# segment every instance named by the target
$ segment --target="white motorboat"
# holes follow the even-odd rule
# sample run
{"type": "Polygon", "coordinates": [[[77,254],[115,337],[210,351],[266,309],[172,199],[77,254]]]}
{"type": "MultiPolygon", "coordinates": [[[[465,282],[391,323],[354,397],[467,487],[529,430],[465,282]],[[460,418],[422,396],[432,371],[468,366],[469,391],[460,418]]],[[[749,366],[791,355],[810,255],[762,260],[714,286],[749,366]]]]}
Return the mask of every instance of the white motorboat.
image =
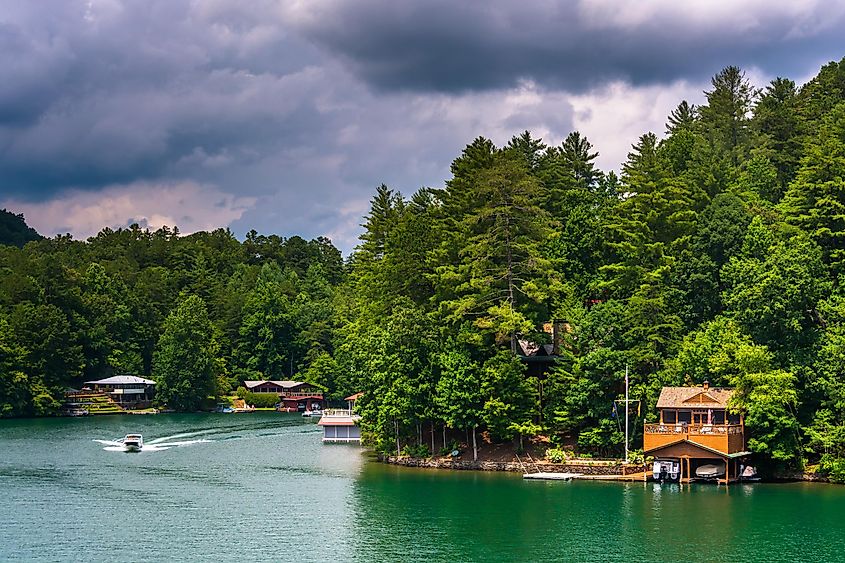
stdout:
{"type": "Polygon", "coordinates": [[[124,451],[129,452],[140,452],[143,447],[143,438],[141,434],[127,434],[124,438],[122,442],[124,451]]]}
{"type": "Polygon", "coordinates": [[[706,464],[698,467],[695,471],[696,477],[704,479],[716,479],[725,475],[725,465],[721,463],[719,464],[706,464]]]}
{"type": "Polygon", "coordinates": [[[302,412],[302,416],[305,417],[321,417],[323,413],[324,412],[320,409],[315,409],[311,410],[306,410],[302,412]]]}

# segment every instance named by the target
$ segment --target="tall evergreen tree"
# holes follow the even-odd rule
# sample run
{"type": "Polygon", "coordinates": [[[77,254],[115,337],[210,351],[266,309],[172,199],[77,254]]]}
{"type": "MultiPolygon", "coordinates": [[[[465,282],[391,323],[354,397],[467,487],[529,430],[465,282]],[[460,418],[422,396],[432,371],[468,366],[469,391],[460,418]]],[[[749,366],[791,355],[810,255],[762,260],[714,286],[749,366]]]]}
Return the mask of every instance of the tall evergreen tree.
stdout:
{"type": "Polygon", "coordinates": [[[715,143],[717,148],[725,153],[733,166],[738,166],[743,161],[751,146],[751,137],[750,120],[754,102],[758,94],[745,75],[737,66],[728,66],[714,76],[711,81],[713,89],[705,92],[707,104],[699,108],[700,121],[711,143],[715,143]]]}
{"type": "Polygon", "coordinates": [[[790,186],[782,204],[787,221],[804,229],[822,248],[826,262],[831,266],[837,284],[841,284],[841,278],[845,272],[845,101],[837,106],[825,119],[816,136],[808,143],[806,156],[802,160],[796,179],[790,186]]]}

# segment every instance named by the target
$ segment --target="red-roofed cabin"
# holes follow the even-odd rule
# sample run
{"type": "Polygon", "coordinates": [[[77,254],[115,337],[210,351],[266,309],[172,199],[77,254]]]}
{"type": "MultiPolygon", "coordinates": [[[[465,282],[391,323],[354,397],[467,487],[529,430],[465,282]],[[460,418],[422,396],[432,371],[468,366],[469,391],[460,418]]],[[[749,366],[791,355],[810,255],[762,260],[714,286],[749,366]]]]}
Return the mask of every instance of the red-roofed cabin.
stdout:
{"type": "Polygon", "coordinates": [[[300,411],[320,409],[324,408],[324,397],[321,389],[306,382],[286,380],[270,380],[252,381],[248,380],[243,382],[247,390],[256,393],[276,393],[280,399],[280,408],[287,410],[300,411]]]}

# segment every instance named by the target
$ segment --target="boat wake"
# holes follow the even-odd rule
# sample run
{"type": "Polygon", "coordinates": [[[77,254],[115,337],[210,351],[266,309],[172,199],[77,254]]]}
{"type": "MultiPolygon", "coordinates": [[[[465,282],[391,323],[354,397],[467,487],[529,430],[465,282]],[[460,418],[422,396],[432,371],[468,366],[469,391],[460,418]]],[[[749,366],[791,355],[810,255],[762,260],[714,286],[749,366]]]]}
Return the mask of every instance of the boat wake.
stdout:
{"type": "MultiPolygon", "coordinates": [[[[196,440],[176,441],[171,442],[163,441],[159,441],[155,440],[149,443],[145,443],[141,448],[140,452],[151,452],[162,451],[177,447],[182,447],[196,444],[213,442],[208,439],[194,439],[196,440]]],[[[124,452],[125,450],[123,443],[119,441],[105,440],[94,439],[93,441],[104,445],[103,451],[111,451],[124,452]]],[[[164,438],[166,441],[168,438],[164,438]]]]}

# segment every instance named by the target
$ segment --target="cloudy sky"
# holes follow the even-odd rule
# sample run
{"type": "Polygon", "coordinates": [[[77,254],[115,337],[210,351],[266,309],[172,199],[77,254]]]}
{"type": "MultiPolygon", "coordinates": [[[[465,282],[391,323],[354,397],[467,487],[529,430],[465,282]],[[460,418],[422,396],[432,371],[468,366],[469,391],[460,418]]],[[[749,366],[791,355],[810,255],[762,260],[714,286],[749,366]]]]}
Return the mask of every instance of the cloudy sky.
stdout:
{"type": "Polygon", "coordinates": [[[229,226],[239,237],[250,229],[283,235],[328,236],[345,252],[353,248],[374,187],[384,182],[408,195],[421,186],[440,186],[447,177],[451,160],[477,135],[488,136],[500,145],[526,128],[553,145],[577,128],[598,147],[602,169],[617,169],[637,136],[649,129],[661,134],[667,113],[683,98],[699,103],[712,75],[728,64],[739,64],[758,86],[779,75],[803,81],[813,76],[822,64],[845,57],[845,1],[604,0],[515,2],[508,0],[429,1],[377,0],[192,0],[0,0],[0,206],[21,213],[44,235],[69,232],[82,239],[105,227],[178,225],[183,232],[229,226]]]}

